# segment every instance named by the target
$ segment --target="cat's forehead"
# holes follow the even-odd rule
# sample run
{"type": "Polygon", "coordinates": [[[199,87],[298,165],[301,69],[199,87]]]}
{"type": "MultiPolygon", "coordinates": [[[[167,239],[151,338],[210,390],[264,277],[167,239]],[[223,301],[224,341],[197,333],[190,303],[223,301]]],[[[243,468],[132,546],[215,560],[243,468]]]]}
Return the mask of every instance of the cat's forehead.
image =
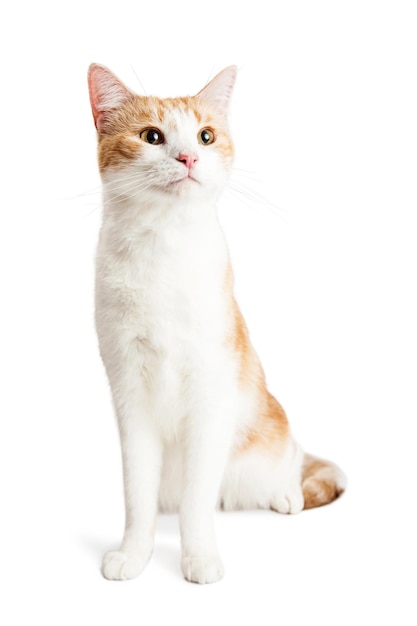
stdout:
{"type": "Polygon", "coordinates": [[[165,98],[151,97],[138,97],[135,102],[132,112],[135,118],[135,122],[144,125],[153,125],[162,126],[168,130],[177,130],[185,125],[193,124],[198,125],[210,123],[213,117],[207,107],[202,106],[195,97],[165,98]]]}

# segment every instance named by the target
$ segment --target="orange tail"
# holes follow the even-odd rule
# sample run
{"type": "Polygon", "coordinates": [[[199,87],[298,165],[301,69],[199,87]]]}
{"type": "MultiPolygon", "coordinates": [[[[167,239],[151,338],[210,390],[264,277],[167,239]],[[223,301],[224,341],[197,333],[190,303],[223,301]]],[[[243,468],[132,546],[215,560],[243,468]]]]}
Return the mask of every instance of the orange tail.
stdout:
{"type": "Polygon", "coordinates": [[[333,463],[319,459],[308,454],[305,454],[302,478],[302,486],[305,503],[304,504],[304,509],[313,508],[327,504],[338,498],[344,492],[346,485],[346,478],[342,471],[333,463]]]}

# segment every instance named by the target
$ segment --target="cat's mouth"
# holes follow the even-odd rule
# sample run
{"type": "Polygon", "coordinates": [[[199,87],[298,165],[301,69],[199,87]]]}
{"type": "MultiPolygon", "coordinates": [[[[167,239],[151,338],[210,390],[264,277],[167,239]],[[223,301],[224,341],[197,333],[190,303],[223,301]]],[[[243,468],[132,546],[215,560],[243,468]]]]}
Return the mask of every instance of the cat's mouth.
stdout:
{"type": "Polygon", "coordinates": [[[196,183],[200,184],[198,180],[190,174],[186,175],[176,179],[170,182],[168,186],[172,188],[179,188],[185,186],[190,183],[191,184],[196,183]]]}

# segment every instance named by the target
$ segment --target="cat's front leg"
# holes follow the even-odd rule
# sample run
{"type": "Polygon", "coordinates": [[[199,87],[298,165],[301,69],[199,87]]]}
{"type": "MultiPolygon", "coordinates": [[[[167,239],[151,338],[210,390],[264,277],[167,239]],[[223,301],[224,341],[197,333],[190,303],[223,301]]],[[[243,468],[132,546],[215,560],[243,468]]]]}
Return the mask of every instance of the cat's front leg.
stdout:
{"type": "Polygon", "coordinates": [[[211,401],[206,404],[204,409],[200,409],[190,416],[187,432],[187,442],[185,464],[185,478],[184,491],[180,511],[180,519],[182,546],[182,570],[187,581],[199,583],[214,583],[223,577],[224,569],[217,546],[214,527],[214,513],[217,502],[220,485],[229,456],[233,430],[233,401],[226,401],[215,403],[211,401]]]}
{"type": "Polygon", "coordinates": [[[142,414],[137,409],[125,411],[119,417],[119,425],[122,451],[126,516],[124,536],[119,550],[107,552],[104,556],[102,563],[102,572],[104,577],[111,580],[126,580],[136,577],[146,566],[151,556],[153,549],[159,485],[162,461],[162,446],[157,433],[148,417],[142,414]]]}

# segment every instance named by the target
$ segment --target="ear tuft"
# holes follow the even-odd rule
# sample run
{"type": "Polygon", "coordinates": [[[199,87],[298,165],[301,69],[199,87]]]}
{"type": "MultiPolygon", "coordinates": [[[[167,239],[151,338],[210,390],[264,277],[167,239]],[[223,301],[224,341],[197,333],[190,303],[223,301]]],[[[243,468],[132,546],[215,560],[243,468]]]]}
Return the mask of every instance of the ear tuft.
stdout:
{"type": "Polygon", "coordinates": [[[237,74],[237,67],[233,65],[226,68],[218,74],[197,94],[197,98],[208,103],[216,108],[225,115],[227,112],[237,74]]]}
{"type": "Polygon", "coordinates": [[[118,108],[129,98],[134,94],[106,67],[96,64],[91,64],[88,71],[88,82],[91,107],[96,127],[99,132],[103,131],[108,113],[118,108]]]}

